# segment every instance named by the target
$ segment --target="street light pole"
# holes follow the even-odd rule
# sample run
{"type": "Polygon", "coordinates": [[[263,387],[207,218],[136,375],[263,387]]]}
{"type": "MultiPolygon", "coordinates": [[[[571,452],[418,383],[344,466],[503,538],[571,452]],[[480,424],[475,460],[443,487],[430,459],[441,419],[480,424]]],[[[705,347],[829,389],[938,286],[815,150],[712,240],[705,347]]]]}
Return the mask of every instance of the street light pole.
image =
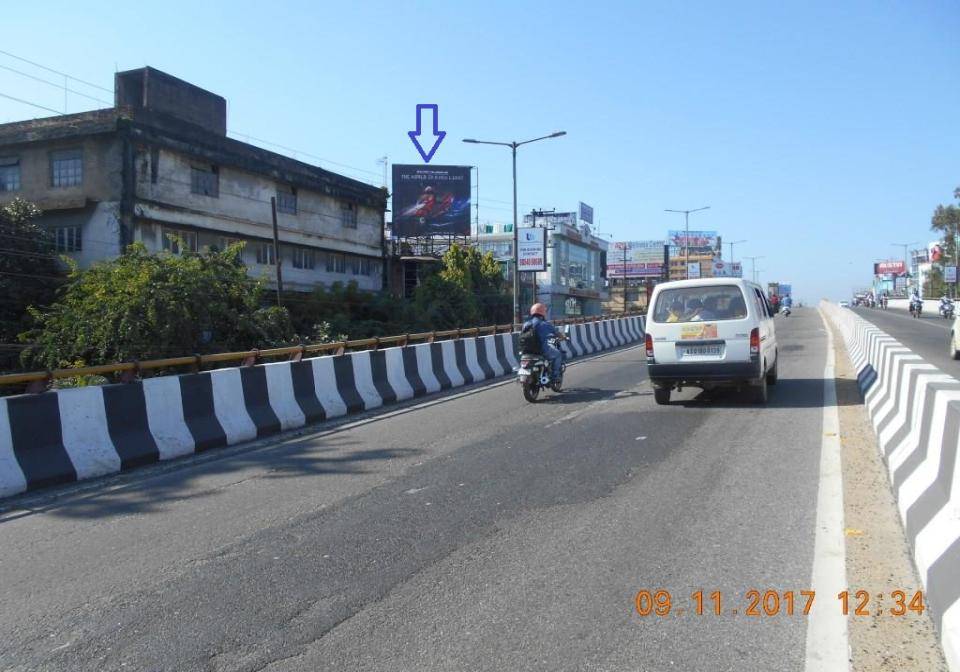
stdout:
{"type": "Polygon", "coordinates": [[[752,264],[752,276],[753,282],[757,282],[756,260],[759,259],[765,258],[764,254],[759,256],[747,256],[743,258],[751,260],[752,264]]]}
{"type": "Polygon", "coordinates": [[[730,246],[730,262],[732,265],[735,261],[734,256],[734,247],[736,244],[740,244],[748,242],[747,240],[738,240],[736,241],[731,241],[728,243],[730,246]]]}
{"type": "Polygon", "coordinates": [[[515,323],[521,322],[521,317],[519,303],[519,287],[520,283],[518,245],[518,209],[516,164],[517,148],[523,145],[543,140],[567,135],[565,131],[558,131],[549,135],[519,142],[515,141],[507,142],[484,141],[473,139],[462,139],[464,143],[496,145],[510,147],[512,151],[513,191],[513,283],[513,319],[515,323]]]}
{"type": "Polygon", "coordinates": [[[665,209],[666,212],[683,213],[685,216],[685,230],[684,247],[685,269],[685,279],[689,279],[689,213],[705,210],[710,208],[710,205],[690,210],[683,210],[665,209]]]}

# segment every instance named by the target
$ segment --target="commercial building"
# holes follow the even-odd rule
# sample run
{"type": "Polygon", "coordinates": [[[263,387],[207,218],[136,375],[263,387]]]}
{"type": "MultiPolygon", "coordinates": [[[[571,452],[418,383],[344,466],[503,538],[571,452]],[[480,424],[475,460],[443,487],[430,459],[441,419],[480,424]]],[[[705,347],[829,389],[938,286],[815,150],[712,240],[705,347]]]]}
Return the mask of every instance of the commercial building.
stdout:
{"type": "MultiPolygon", "coordinates": [[[[521,274],[521,303],[527,305],[539,300],[549,307],[551,316],[555,318],[602,314],[604,302],[608,297],[605,285],[605,258],[608,242],[592,234],[588,226],[579,226],[576,212],[548,213],[524,216],[524,226],[544,227],[547,231],[547,271],[521,274]]],[[[477,244],[482,251],[493,253],[496,259],[502,263],[507,277],[512,277],[512,266],[514,257],[512,224],[485,225],[478,233],[477,244]]]]}
{"type": "Polygon", "coordinates": [[[361,289],[378,290],[383,286],[383,233],[387,191],[226,136],[226,99],[150,67],[116,73],[114,108],[0,125],[0,203],[20,196],[44,209],[41,224],[52,232],[58,251],[75,259],[81,267],[117,256],[129,243],[142,242],[149,251],[178,253],[246,241],[242,257],[252,275],[262,276],[273,286],[276,266],[271,201],[275,197],[284,289],[308,290],[320,283],[355,280],[361,289]]]}

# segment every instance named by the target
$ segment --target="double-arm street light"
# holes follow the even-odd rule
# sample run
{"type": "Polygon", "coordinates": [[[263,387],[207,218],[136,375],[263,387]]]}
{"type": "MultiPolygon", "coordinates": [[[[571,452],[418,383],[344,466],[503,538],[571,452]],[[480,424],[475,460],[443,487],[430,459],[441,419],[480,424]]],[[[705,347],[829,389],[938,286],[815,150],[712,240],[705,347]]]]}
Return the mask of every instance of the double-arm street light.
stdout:
{"type": "Polygon", "coordinates": [[[756,265],[756,260],[765,258],[765,255],[758,256],[748,256],[743,258],[752,260],[752,279],[754,283],[758,282],[758,279],[756,265]]]}
{"type": "Polygon", "coordinates": [[[736,241],[731,241],[727,243],[730,245],[730,262],[732,265],[735,261],[734,256],[734,247],[736,244],[740,244],[748,242],[747,240],[738,240],[736,241]]]}
{"type": "Polygon", "coordinates": [[[513,308],[514,320],[518,322],[522,321],[520,313],[519,300],[518,235],[519,226],[518,218],[517,183],[516,161],[517,147],[542,140],[559,137],[567,134],[565,131],[558,131],[548,135],[524,141],[501,142],[470,139],[463,139],[464,143],[497,145],[510,147],[512,151],[513,175],[513,257],[514,264],[513,273],[513,308]]]}
{"type": "Polygon", "coordinates": [[[705,210],[710,208],[710,206],[705,206],[700,208],[689,210],[683,210],[665,209],[666,212],[681,213],[685,215],[685,233],[684,246],[685,268],[685,278],[689,279],[689,213],[705,210]]]}

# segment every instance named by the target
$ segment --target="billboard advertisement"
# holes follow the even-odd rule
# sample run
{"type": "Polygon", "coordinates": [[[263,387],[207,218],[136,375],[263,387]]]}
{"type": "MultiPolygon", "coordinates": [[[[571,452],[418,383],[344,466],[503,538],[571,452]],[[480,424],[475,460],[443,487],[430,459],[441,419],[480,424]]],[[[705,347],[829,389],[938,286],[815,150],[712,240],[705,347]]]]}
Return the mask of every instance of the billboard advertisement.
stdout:
{"type": "Polygon", "coordinates": [[[878,262],[874,264],[874,275],[881,275],[890,274],[901,275],[907,272],[906,263],[901,260],[890,260],[886,261],[878,262]]]}
{"type": "Polygon", "coordinates": [[[950,265],[952,266],[944,266],[944,281],[948,283],[957,283],[957,266],[950,265]]]}
{"type": "Polygon", "coordinates": [[[396,237],[410,237],[440,235],[470,236],[471,196],[471,169],[467,166],[407,165],[393,164],[392,200],[393,222],[392,230],[396,237]]]}
{"type": "Polygon", "coordinates": [[[579,216],[580,220],[584,221],[592,225],[594,223],[593,218],[594,211],[592,207],[580,201],[579,206],[579,216]]]}
{"type": "Polygon", "coordinates": [[[700,262],[689,262],[687,268],[687,279],[699,279],[701,276],[701,266],[700,262]]]}
{"type": "Polygon", "coordinates": [[[733,262],[729,263],[715,258],[713,262],[713,277],[731,277],[742,278],[742,266],[741,262],[733,262]]]}
{"type": "Polygon", "coordinates": [[[606,268],[608,277],[660,277],[663,272],[664,250],[665,240],[648,240],[646,241],[631,241],[613,242],[607,254],[607,261],[606,268]]]}
{"type": "Polygon", "coordinates": [[[522,272],[537,272],[546,270],[546,229],[537,227],[518,228],[518,270],[522,272]]]}
{"type": "Polygon", "coordinates": [[[684,230],[670,230],[668,234],[670,244],[679,249],[681,256],[686,245],[689,249],[690,254],[704,254],[719,251],[719,237],[717,231],[689,231],[689,240],[684,230]]]}
{"type": "Polygon", "coordinates": [[[788,296],[792,296],[792,284],[780,283],[779,286],[779,295],[782,297],[788,296]]]}

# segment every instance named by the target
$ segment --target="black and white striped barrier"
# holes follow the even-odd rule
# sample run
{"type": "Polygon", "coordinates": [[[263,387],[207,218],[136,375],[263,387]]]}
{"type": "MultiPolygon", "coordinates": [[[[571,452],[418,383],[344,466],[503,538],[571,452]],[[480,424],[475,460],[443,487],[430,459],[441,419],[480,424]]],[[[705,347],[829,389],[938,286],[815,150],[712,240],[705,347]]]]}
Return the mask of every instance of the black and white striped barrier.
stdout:
{"type": "MultiPolygon", "coordinates": [[[[510,374],[517,365],[517,334],[508,333],[309,359],[154,378],[132,383],[58,390],[38,394],[0,398],[0,498],[50,485],[102,476],[138,466],[263,437],[316,422],[510,374]]],[[[572,326],[569,347],[574,358],[643,339],[642,317],[626,317],[572,326]]]]}
{"type": "Polygon", "coordinates": [[[824,309],[843,334],[849,354],[858,374],[858,383],[878,439],[878,446],[886,465],[899,510],[941,639],[946,658],[952,670],[960,672],[960,464],[957,460],[960,443],[960,381],[928,363],[899,342],[851,311],[824,302],[824,309]]]}

